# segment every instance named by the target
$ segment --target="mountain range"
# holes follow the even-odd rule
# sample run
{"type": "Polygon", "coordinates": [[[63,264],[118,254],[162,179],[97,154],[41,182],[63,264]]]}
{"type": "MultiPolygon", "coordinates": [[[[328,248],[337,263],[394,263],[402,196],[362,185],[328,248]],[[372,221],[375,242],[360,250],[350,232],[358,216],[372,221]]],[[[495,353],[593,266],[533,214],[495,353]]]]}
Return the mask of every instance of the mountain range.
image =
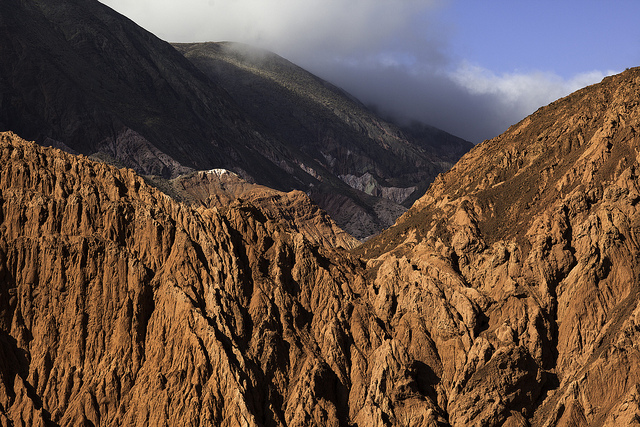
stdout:
{"type": "MultiPolygon", "coordinates": [[[[424,328],[434,358],[427,363],[439,372],[449,420],[459,425],[533,425],[537,426],[636,425],[639,419],[638,380],[638,293],[640,282],[640,179],[640,68],[635,68],[578,91],[535,112],[498,137],[477,146],[432,185],[426,194],[388,230],[355,250],[368,261],[368,268],[376,272],[374,286],[380,316],[391,323],[391,330],[397,330],[407,318],[424,328]]],[[[404,340],[418,355],[425,354],[423,341],[404,340]]]]}
{"type": "Polygon", "coordinates": [[[380,119],[349,95],[275,55],[235,44],[176,45],[186,55],[95,0],[33,1],[6,0],[1,7],[0,54],[3,59],[0,69],[0,130],[11,130],[30,140],[129,167],[139,173],[165,180],[198,170],[229,169],[247,181],[283,191],[300,190],[307,193],[345,229],[361,240],[386,228],[407,208],[402,203],[423,193],[436,175],[448,169],[472,144],[433,128],[421,134],[404,134],[398,127],[380,119]]]}
{"type": "MultiPolygon", "coordinates": [[[[17,62],[15,67],[2,62],[2,124],[17,130],[0,133],[0,425],[388,426],[615,426],[640,424],[640,68],[629,69],[539,109],[499,136],[473,147],[449,170],[438,175],[423,195],[407,195],[411,207],[386,229],[361,244],[307,197],[328,192],[328,181],[355,205],[368,197],[401,206],[397,191],[393,156],[411,158],[402,182],[426,189],[429,171],[426,161],[450,162],[464,151],[464,143],[445,148],[428,139],[440,132],[419,123],[403,130],[376,117],[351,97],[269,52],[231,43],[167,45],[96,2],[6,0],[0,7],[0,53],[17,62]],[[137,62],[96,39],[99,34],[119,34],[121,42],[142,36],[159,49],[150,57],[162,82],[173,57],[186,78],[174,82],[199,95],[193,100],[180,91],[135,92],[115,105],[99,90],[86,92],[80,82],[98,81],[77,57],[64,74],[51,71],[74,58],[103,47],[106,59],[121,58],[123,80],[137,62]],[[177,119],[201,111],[219,118],[215,126],[206,118],[197,130],[231,138],[216,155],[223,157],[243,146],[256,157],[214,165],[185,150],[204,167],[183,164],[171,156],[182,135],[168,120],[148,134],[136,118],[153,116],[167,96],[175,97],[177,119]],[[390,153],[375,169],[365,171],[366,153],[390,153]],[[108,122],[112,125],[112,145],[129,149],[111,152],[101,138],[108,122]],[[348,156],[337,156],[345,143],[361,150],[349,167],[348,156]],[[288,174],[294,157],[278,157],[296,151],[307,162],[288,174]],[[123,104],[139,102],[141,115],[129,117],[123,104]],[[306,185],[304,192],[285,185],[293,175],[306,185]],[[327,104],[343,121],[330,121],[327,104]],[[38,66],[26,59],[39,55],[45,60],[38,66]],[[263,169],[249,168],[254,159],[263,169]]],[[[142,41],[127,45],[138,53],[148,48],[142,41]]]]}

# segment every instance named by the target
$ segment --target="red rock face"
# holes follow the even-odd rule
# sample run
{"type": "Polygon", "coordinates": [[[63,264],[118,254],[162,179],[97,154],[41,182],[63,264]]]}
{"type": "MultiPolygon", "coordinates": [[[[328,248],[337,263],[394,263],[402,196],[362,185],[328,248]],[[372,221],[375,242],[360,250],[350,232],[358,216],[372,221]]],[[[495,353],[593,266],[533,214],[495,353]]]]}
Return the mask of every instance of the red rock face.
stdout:
{"type": "Polygon", "coordinates": [[[433,186],[395,226],[355,251],[366,261],[333,248],[331,239],[311,242],[306,227],[296,227],[280,217],[305,218],[304,203],[267,201],[284,195],[257,192],[254,199],[210,207],[181,204],[148,185],[134,173],[24,142],[11,133],[0,136],[0,419],[2,424],[55,425],[374,425],[535,426],[628,425],[638,422],[639,402],[640,177],[640,70],[632,69],[543,108],[502,135],[475,148],[433,186]]]}
{"type": "Polygon", "coordinates": [[[366,359],[385,334],[361,299],[365,283],[359,262],[309,243],[301,234],[283,229],[254,208],[230,208],[223,214],[216,209],[194,208],[179,204],[148,186],[130,170],[121,170],[27,143],[10,134],[2,134],[1,150],[0,300],[1,304],[0,412],[3,423],[78,425],[86,421],[98,425],[265,425],[335,422],[348,419],[352,372],[366,373],[366,359]]]}
{"type": "Polygon", "coordinates": [[[533,425],[625,425],[638,419],[638,314],[640,219],[640,136],[640,70],[633,69],[551,104],[509,129],[506,133],[473,149],[448,173],[440,177],[423,198],[390,229],[358,250],[369,259],[369,268],[377,270],[372,299],[377,315],[388,321],[395,334],[417,359],[432,367],[427,356],[421,356],[425,340],[415,341],[397,330],[407,319],[422,326],[441,362],[439,398],[452,425],[518,425],[524,420],[533,425]]]}

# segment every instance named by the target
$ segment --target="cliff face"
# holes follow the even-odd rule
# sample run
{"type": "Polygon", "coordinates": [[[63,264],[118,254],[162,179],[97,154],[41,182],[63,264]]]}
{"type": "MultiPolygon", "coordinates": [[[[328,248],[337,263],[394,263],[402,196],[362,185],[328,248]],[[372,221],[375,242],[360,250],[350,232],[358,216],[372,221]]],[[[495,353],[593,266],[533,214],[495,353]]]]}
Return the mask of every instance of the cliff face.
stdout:
{"type": "Polygon", "coordinates": [[[393,227],[350,253],[330,248],[338,240],[329,223],[322,223],[331,238],[312,241],[304,220],[308,218],[296,194],[271,193],[238,181],[222,181],[222,173],[199,173],[172,183],[186,195],[211,202],[209,207],[180,203],[150,186],[135,173],[23,141],[11,133],[0,134],[0,417],[1,425],[295,425],[612,426],[637,424],[640,417],[640,305],[640,69],[631,69],[545,107],[499,136],[478,146],[438,180],[393,227]],[[240,192],[242,200],[226,203],[224,198],[240,192]]]}
{"type": "Polygon", "coordinates": [[[2,227],[0,241],[2,351],[0,402],[3,421],[76,425],[89,421],[95,425],[196,425],[279,424],[344,417],[348,392],[339,386],[351,376],[343,361],[348,360],[356,372],[382,332],[367,316],[366,307],[358,303],[364,280],[351,280],[361,268],[354,260],[308,244],[300,234],[286,232],[252,208],[229,208],[224,215],[214,209],[192,209],[150,188],[130,170],[120,170],[19,141],[10,134],[3,134],[1,155],[2,227]],[[358,345],[351,353],[343,335],[345,330],[358,337],[358,345]],[[319,396],[314,386],[334,384],[319,396]],[[287,400],[294,388],[296,399],[287,400]]]}
{"type": "Polygon", "coordinates": [[[7,132],[0,137],[0,327],[0,420],[1,424],[58,425],[339,425],[351,420],[383,422],[385,412],[377,406],[397,407],[398,416],[409,419],[418,408],[423,419],[436,404],[418,394],[415,378],[420,374],[403,348],[388,340],[388,332],[367,301],[367,282],[362,263],[345,254],[311,244],[301,234],[282,227],[254,206],[236,205],[223,210],[181,205],[148,185],[132,171],[115,168],[28,143],[7,132]]]}
{"type": "Polygon", "coordinates": [[[640,136],[640,69],[632,69],[544,107],[499,137],[481,144],[465,156],[450,172],[440,177],[423,197],[390,229],[358,250],[376,272],[372,300],[378,316],[389,322],[394,333],[420,361],[425,342],[429,342],[441,361],[439,397],[453,425],[627,425],[638,422],[638,361],[638,294],[640,283],[640,136]],[[420,325],[426,338],[419,340],[398,330],[407,323],[420,325]]]}

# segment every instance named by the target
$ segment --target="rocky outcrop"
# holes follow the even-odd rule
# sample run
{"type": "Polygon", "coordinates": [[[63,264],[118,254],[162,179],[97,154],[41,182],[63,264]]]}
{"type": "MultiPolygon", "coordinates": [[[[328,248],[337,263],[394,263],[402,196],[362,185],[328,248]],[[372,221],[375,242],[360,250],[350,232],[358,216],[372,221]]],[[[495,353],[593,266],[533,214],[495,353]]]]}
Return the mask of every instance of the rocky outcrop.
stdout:
{"type": "Polygon", "coordinates": [[[367,279],[361,262],[345,253],[312,244],[302,234],[283,227],[254,206],[238,202],[224,209],[191,206],[179,203],[150,186],[131,170],[116,168],[23,141],[9,133],[0,134],[0,316],[0,421],[5,425],[340,425],[354,421],[373,425],[419,419],[425,422],[442,417],[435,402],[422,396],[418,386],[422,373],[399,342],[390,338],[386,324],[376,317],[367,299],[367,279]]]}
{"type": "Polygon", "coordinates": [[[414,186],[402,188],[396,187],[387,187],[380,185],[374,177],[370,173],[366,173],[359,177],[351,174],[345,175],[341,175],[339,178],[351,187],[358,190],[362,191],[367,194],[387,199],[400,205],[405,201],[416,191],[417,187],[414,186]]]}
{"type": "Polygon", "coordinates": [[[257,209],[263,215],[283,228],[302,233],[309,242],[330,248],[354,249],[360,242],[340,228],[330,216],[316,205],[306,194],[300,191],[282,192],[260,185],[249,183],[234,173],[224,169],[214,169],[207,171],[200,171],[178,177],[168,181],[157,178],[150,178],[153,184],[175,199],[186,203],[199,205],[224,211],[231,207],[232,209],[245,208],[257,209]]]}
{"type": "Polygon", "coordinates": [[[637,316],[640,281],[640,177],[640,69],[633,69],[575,93],[537,111],[499,137],[477,146],[448,173],[438,178],[426,194],[391,228],[359,249],[376,273],[371,299],[379,317],[389,322],[395,339],[401,339],[412,355],[434,369],[439,380],[438,399],[453,425],[629,425],[637,422],[640,411],[638,404],[637,316]],[[402,330],[409,320],[423,331],[420,341],[402,330]]]}

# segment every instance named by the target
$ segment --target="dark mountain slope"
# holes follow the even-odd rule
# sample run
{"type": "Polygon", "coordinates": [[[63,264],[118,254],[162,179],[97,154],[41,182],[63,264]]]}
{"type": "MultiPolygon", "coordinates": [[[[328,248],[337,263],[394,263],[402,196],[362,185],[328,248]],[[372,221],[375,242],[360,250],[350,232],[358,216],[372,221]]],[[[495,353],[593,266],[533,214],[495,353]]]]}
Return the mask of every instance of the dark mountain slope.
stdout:
{"type": "MultiPolygon", "coordinates": [[[[345,192],[335,181],[336,176],[356,190],[393,202],[396,206],[378,207],[377,217],[385,216],[384,210],[402,211],[399,206],[419,187],[419,193],[414,199],[420,196],[438,174],[449,169],[473,144],[429,126],[414,126],[410,138],[398,127],[381,119],[348,94],[273,53],[239,43],[211,43],[173,44],[215,82],[224,88],[252,119],[291,150],[302,152],[306,168],[323,183],[310,189],[310,195],[337,219],[344,213],[335,209],[346,196],[353,201],[356,195],[345,192]]],[[[358,197],[355,202],[368,211],[375,211],[379,201],[366,197],[358,197]]],[[[355,218],[346,218],[347,222],[362,222],[364,212],[354,212],[353,208],[347,208],[355,218]]],[[[390,214],[391,220],[382,218],[381,224],[392,225],[396,212],[390,214]]]]}
{"type": "MultiPolygon", "coordinates": [[[[193,171],[220,168],[231,170],[249,181],[287,191],[294,189],[317,193],[315,199],[352,233],[362,239],[390,225],[404,209],[397,202],[411,192],[415,183],[429,181],[452,163],[434,157],[403,139],[395,129],[369,114],[366,127],[356,133],[332,112],[308,103],[297,105],[294,112],[305,120],[293,122],[284,119],[291,111],[291,104],[285,108],[269,101],[282,99],[279,86],[267,85],[232,98],[221,85],[222,79],[212,80],[172,47],[95,0],[20,1],[6,0],[0,6],[0,130],[11,130],[45,145],[52,145],[132,168],[140,173],[168,178],[193,171]],[[371,172],[377,181],[371,186],[370,174],[360,179],[365,172],[371,172]],[[313,144],[300,144],[311,137],[313,144]],[[339,175],[348,176],[345,184],[339,175]]],[[[332,102],[357,104],[333,87],[332,102]]]]}
{"type": "MultiPolygon", "coordinates": [[[[254,179],[279,188],[291,188],[296,181],[296,173],[287,173],[266,159],[261,153],[276,159],[279,153],[272,143],[259,135],[224,91],[214,84],[169,45],[97,1],[30,1],[6,0],[0,6],[0,94],[0,124],[2,128],[13,130],[41,143],[65,146],[85,154],[101,152],[142,173],[169,176],[195,169],[209,169],[213,166],[249,170],[254,179]]],[[[301,170],[299,175],[304,183],[311,179],[301,170]]]]}
{"type": "MultiPolygon", "coordinates": [[[[375,272],[376,313],[396,331],[408,318],[424,327],[429,341],[434,342],[444,367],[440,379],[449,420],[455,425],[636,425],[640,411],[639,293],[640,289],[640,69],[636,68],[606,79],[538,110],[502,135],[477,146],[432,185],[426,194],[392,227],[357,250],[370,260],[368,266],[375,272]]],[[[422,343],[395,333],[410,348],[419,353],[422,343]]]]}
{"type": "MultiPolygon", "coordinates": [[[[382,120],[346,93],[273,53],[236,43],[173,44],[215,82],[221,85],[254,120],[270,130],[283,142],[306,153],[336,175],[361,175],[370,172],[383,187],[408,187],[424,181],[432,181],[437,174],[448,169],[472,144],[432,128],[429,145],[419,146],[418,141],[411,141],[395,126],[382,120]]],[[[428,140],[429,127],[424,127],[422,136],[428,140]]]]}

